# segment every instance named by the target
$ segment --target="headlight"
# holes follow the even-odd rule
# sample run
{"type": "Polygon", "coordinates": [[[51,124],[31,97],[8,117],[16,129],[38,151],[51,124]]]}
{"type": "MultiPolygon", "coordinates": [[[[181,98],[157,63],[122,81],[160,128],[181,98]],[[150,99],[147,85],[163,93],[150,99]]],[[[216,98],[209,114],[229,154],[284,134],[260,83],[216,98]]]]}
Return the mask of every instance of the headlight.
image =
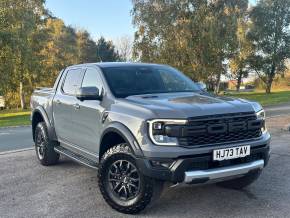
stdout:
{"type": "Polygon", "coordinates": [[[262,119],[265,120],[265,111],[263,110],[258,111],[260,112],[256,112],[256,115],[258,119],[262,119]]]}
{"type": "Polygon", "coordinates": [[[148,121],[149,127],[149,134],[150,138],[154,144],[159,145],[175,146],[179,143],[178,142],[176,137],[170,137],[165,134],[165,129],[166,125],[182,125],[186,124],[187,120],[180,120],[160,119],[155,119],[157,120],[152,120],[148,121]]]}
{"type": "Polygon", "coordinates": [[[265,112],[263,109],[257,112],[256,113],[257,119],[263,120],[263,124],[261,129],[263,133],[264,132],[268,129],[266,129],[265,118],[265,112]]]}

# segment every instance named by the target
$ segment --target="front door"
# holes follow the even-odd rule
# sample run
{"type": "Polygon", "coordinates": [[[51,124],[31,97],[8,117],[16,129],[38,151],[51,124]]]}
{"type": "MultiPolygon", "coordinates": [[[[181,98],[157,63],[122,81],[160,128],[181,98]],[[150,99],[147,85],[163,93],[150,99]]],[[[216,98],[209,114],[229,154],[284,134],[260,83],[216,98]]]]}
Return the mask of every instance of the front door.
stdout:
{"type": "Polygon", "coordinates": [[[74,109],[74,102],[75,98],[76,90],[80,87],[84,71],[82,68],[78,68],[76,69],[70,69],[65,73],[63,82],[57,90],[53,100],[53,109],[54,123],[56,134],[59,140],[67,142],[72,142],[72,134],[71,130],[72,124],[72,113],[74,109]]]}
{"type": "MultiPolygon", "coordinates": [[[[87,100],[81,101],[77,99],[75,101],[76,108],[75,106],[72,119],[74,130],[73,140],[75,144],[82,148],[86,151],[94,155],[97,155],[99,150],[99,146],[98,144],[100,139],[101,129],[102,124],[101,119],[102,114],[105,109],[104,108],[101,101],[97,100],[87,100]]],[[[81,87],[91,87],[95,86],[102,92],[103,87],[98,70],[94,68],[87,68],[83,80],[81,87]]]]}

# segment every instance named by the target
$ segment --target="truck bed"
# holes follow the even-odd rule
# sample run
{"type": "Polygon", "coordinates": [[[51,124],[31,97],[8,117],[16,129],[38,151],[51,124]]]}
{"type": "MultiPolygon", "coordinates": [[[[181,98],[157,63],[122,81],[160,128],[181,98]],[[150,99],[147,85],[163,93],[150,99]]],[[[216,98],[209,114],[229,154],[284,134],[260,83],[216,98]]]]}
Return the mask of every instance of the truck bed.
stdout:
{"type": "Polygon", "coordinates": [[[55,94],[55,89],[47,87],[43,88],[37,88],[33,93],[31,97],[31,102],[30,102],[32,110],[33,110],[41,106],[46,112],[48,116],[50,121],[52,122],[52,101],[55,94]]]}

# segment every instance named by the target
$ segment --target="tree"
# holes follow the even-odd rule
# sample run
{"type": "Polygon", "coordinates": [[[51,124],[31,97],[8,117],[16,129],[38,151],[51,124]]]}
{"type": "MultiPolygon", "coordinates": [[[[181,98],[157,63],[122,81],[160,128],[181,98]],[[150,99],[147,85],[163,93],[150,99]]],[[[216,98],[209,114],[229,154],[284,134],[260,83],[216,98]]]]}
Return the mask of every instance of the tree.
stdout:
{"type": "Polygon", "coordinates": [[[120,57],[113,44],[112,41],[106,41],[104,37],[101,37],[97,42],[97,57],[98,61],[103,62],[110,62],[119,61],[120,59],[120,57]]]}
{"type": "Polygon", "coordinates": [[[169,64],[178,68],[183,71],[194,80],[199,80],[206,79],[211,71],[210,67],[207,63],[211,58],[211,52],[202,52],[206,50],[209,51],[211,46],[207,43],[203,43],[202,38],[206,40],[208,37],[208,17],[209,9],[207,5],[207,1],[156,1],[152,0],[148,1],[136,0],[133,3],[133,22],[137,29],[135,36],[133,52],[135,58],[145,62],[154,62],[158,63],[169,64]]]}
{"type": "Polygon", "coordinates": [[[51,86],[54,82],[59,72],[67,66],[74,64],[88,62],[95,62],[99,60],[98,55],[104,60],[115,61],[120,59],[112,43],[103,39],[99,41],[99,47],[97,47],[96,42],[92,40],[90,34],[84,30],[77,30],[69,26],[66,26],[62,20],[52,16],[52,14],[44,8],[44,0],[0,0],[0,92],[5,96],[9,106],[18,107],[19,102],[22,108],[26,108],[26,101],[36,86],[51,86]]]}
{"type": "Polygon", "coordinates": [[[41,86],[51,86],[61,69],[62,69],[69,65],[78,63],[77,35],[74,29],[70,27],[65,26],[64,22],[60,19],[49,16],[45,21],[42,29],[45,36],[44,36],[42,41],[43,47],[40,52],[42,58],[41,62],[42,68],[41,73],[41,80],[38,76],[39,80],[35,82],[41,86]]]}
{"type": "Polygon", "coordinates": [[[290,57],[290,0],[260,0],[250,13],[250,17],[252,22],[248,37],[255,49],[255,53],[250,58],[250,66],[254,69],[266,86],[266,93],[271,93],[272,82],[277,73],[285,70],[285,60],[290,57]]]}
{"type": "Polygon", "coordinates": [[[97,61],[97,46],[95,42],[95,41],[92,40],[89,33],[85,30],[84,31],[78,30],[76,33],[77,39],[78,57],[80,63],[84,63],[95,62],[97,61]]]}
{"type": "Polygon", "coordinates": [[[116,49],[118,52],[121,60],[124,61],[128,61],[132,60],[132,55],[133,41],[130,36],[126,35],[125,35],[121,37],[116,39],[115,41],[116,49]]]}
{"type": "Polygon", "coordinates": [[[20,100],[22,109],[26,107],[25,96],[25,89],[31,81],[32,74],[37,74],[39,67],[38,63],[39,63],[38,49],[39,47],[35,38],[38,34],[39,27],[41,24],[41,17],[44,16],[45,12],[43,5],[45,1],[41,0],[5,0],[0,3],[0,16],[1,24],[0,22],[1,35],[5,37],[1,42],[1,46],[5,49],[1,51],[2,55],[1,64],[9,63],[9,71],[2,71],[1,75],[9,72],[9,76],[4,77],[10,86],[9,89],[14,89],[11,87],[18,87],[20,100]],[[11,59],[13,64],[11,66],[11,59]]]}
{"type": "Polygon", "coordinates": [[[238,22],[239,18],[244,16],[248,6],[248,1],[246,0],[237,1],[233,0],[219,0],[215,1],[211,1],[210,5],[211,9],[211,15],[213,19],[212,26],[211,43],[213,43],[213,54],[215,54],[215,62],[217,72],[216,79],[215,93],[218,94],[219,90],[221,75],[226,74],[228,66],[224,63],[233,56],[238,46],[237,34],[238,22]]]}
{"type": "Polygon", "coordinates": [[[242,80],[243,77],[247,77],[250,69],[249,68],[248,60],[253,51],[253,50],[252,46],[250,42],[247,38],[247,33],[249,29],[249,21],[247,16],[245,15],[244,15],[238,19],[237,34],[237,49],[233,56],[230,58],[229,65],[232,77],[237,80],[237,82],[236,89],[239,93],[242,80]]]}
{"type": "Polygon", "coordinates": [[[183,71],[193,79],[206,81],[210,78],[215,78],[216,82],[216,92],[218,92],[221,75],[226,72],[225,61],[231,56],[235,49],[236,45],[236,35],[237,19],[241,13],[247,9],[248,0],[243,0],[239,1],[233,0],[218,0],[214,1],[206,0],[194,1],[190,0],[176,1],[172,0],[166,1],[162,1],[150,0],[146,1],[142,0],[133,0],[133,23],[138,29],[135,34],[134,49],[134,55],[138,57],[143,61],[162,63],[173,65],[183,71]]]}

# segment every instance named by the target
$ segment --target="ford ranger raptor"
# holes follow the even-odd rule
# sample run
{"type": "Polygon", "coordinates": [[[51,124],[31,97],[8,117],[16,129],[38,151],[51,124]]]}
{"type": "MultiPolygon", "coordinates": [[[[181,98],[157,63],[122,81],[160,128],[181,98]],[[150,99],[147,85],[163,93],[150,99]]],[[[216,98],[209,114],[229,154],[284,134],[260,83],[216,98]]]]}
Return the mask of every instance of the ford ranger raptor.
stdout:
{"type": "Polygon", "coordinates": [[[216,183],[221,186],[236,189],[241,189],[251,184],[257,179],[268,162],[269,152],[270,135],[265,126],[265,112],[259,103],[222,96],[216,96],[203,90],[181,72],[169,66],[153,64],[133,63],[92,63],[70,66],[61,71],[53,87],[35,90],[31,98],[32,119],[32,130],[36,153],[37,157],[41,164],[46,166],[56,164],[62,155],[96,170],[98,174],[98,183],[100,191],[105,201],[113,208],[122,213],[132,214],[140,212],[149,204],[158,198],[165,184],[197,184],[216,183]]]}

